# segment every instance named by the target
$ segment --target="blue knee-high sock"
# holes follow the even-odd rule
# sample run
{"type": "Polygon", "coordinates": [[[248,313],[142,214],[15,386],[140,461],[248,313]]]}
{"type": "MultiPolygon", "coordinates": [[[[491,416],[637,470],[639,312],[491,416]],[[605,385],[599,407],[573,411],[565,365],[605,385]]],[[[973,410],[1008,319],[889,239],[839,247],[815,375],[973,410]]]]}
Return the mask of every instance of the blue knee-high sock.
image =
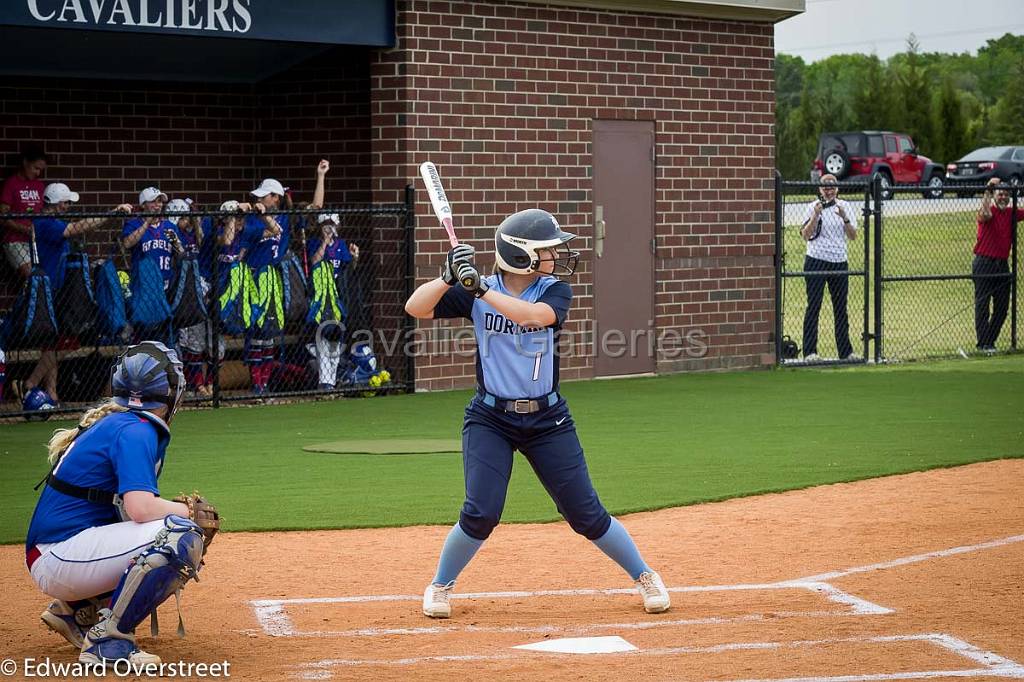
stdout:
{"type": "Polygon", "coordinates": [[[439,561],[437,571],[433,580],[434,584],[445,585],[454,582],[460,573],[465,568],[482,545],[484,541],[471,537],[462,530],[460,524],[456,523],[448,535],[443,547],[439,561]]]}
{"type": "Polygon", "coordinates": [[[635,580],[644,572],[651,570],[642,558],[637,547],[628,532],[616,518],[612,517],[608,531],[598,539],[593,540],[594,544],[619,565],[635,580]]]}

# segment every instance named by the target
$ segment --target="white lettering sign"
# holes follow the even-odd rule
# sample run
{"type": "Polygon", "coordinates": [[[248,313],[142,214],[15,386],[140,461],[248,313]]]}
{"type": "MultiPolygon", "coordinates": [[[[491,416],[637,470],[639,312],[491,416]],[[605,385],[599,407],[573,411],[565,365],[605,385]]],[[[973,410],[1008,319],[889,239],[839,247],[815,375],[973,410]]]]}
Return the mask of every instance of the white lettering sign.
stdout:
{"type": "Polygon", "coordinates": [[[97,27],[112,26],[197,30],[233,33],[248,33],[253,25],[251,6],[253,0],[24,0],[30,15],[38,22],[89,24],[97,27]]]}

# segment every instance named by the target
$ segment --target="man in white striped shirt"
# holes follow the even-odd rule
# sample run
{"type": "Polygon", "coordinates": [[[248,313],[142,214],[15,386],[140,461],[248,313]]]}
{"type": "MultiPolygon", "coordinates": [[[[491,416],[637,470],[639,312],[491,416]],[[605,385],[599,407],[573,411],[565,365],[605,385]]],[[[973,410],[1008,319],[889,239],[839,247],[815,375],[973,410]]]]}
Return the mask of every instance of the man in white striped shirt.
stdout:
{"type": "MultiPolygon", "coordinates": [[[[842,272],[848,270],[847,241],[855,239],[857,232],[856,213],[849,203],[838,198],[838,184],[835,175],[827,174],[821,177],[820,199],[807,204],[800,233],[807,244],[804,272],[842,272]]],[[[805,276],[807,300],[803,329],[803,351],[806,362],[820,360],[817,350],[819,317],[826,284],[829,291],[833,309],[837,349],[840,359],[857,360],[850,340],[847,306],[849,276],[845,274],[814,274],[805,276]]]]}

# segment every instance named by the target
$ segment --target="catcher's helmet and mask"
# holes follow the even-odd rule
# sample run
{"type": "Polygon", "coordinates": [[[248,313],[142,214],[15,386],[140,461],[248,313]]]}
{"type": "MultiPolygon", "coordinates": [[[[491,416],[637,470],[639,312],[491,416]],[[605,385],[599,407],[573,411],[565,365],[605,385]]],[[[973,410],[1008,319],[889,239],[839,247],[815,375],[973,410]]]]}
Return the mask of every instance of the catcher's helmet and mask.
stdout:
{"type": "Polygon", "coordinates": [[[500,268],[508,272],[520,274],[530,274],[539,270],[542,261],[554,261],[553,276],[560,278],[572,276],[578,262],[579,252],[570,249],[567,243],[577,235],[562,231],[555,217],[546,211],[539,209],[528,209],[508,216],[499,226],[495,235],[496,260],[500,268]]]}
{"type": "Polygon", "coordinates": [[[118,359],[112,371],[111,386],[114,403],[133,411],[148,411],[163,406],[169,408],[164,422],[169,423],[180,404],[184,393],[185,385],[182,364],[175,351],[156,341],[145,341],[127,349],[118,359]]]}

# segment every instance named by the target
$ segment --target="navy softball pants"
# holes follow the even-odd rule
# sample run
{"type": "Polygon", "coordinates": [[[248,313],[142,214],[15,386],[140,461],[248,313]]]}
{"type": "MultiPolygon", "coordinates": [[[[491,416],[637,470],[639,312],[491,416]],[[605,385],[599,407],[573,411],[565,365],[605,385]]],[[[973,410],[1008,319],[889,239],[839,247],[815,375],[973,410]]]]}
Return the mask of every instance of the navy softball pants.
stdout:
{"type": "Polygon", "coordinates": [[[518,414],[487,406],[476,396],[467,407],[463,430],[463,456],[466,497],[460,516],[460,526],[469,536],[482,540],[486,539],[500,520],[511,475],[514,450],[522,452],[556,505],[559,512],[576,532],[594,541],[607,533],[611,520],[594,490],[573,421],[565,401],[561,398],[553,405],[531,414],[518,414]]]}

